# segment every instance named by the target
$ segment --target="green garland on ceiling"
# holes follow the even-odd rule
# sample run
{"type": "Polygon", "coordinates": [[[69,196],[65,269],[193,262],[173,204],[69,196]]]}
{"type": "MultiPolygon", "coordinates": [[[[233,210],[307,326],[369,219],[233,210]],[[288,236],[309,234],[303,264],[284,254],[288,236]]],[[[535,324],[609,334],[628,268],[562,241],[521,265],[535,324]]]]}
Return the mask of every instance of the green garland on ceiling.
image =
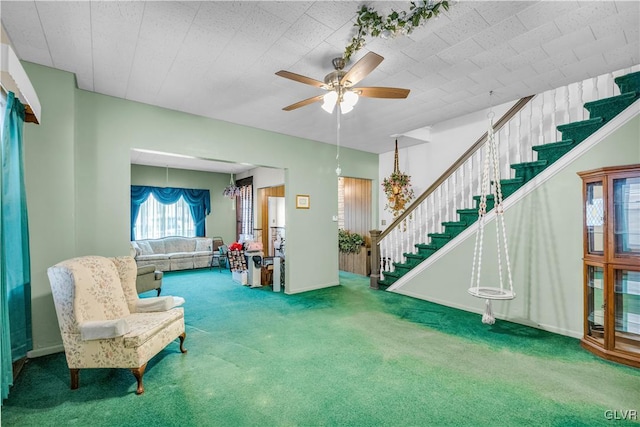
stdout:
{"type": "Polygon", "coordinates": [[[411,1],[409,11],[397,11],[393,10],[388,16],[382,16],[372,7],[363,5],[358,12],[356,23],[357,31],[351,42],[345,49],[343,56],[344,60],[349,60],[351,56],[365,45],[365,41],[364,37],[368,36],[375,37],[394,37],[399,35],[410,34],[414,29],[419,27],[425,23],[430,19],[438,17],[442,9],[448,12],[450,4],[448,0],[423,0],[419,1],[411,1]]]}

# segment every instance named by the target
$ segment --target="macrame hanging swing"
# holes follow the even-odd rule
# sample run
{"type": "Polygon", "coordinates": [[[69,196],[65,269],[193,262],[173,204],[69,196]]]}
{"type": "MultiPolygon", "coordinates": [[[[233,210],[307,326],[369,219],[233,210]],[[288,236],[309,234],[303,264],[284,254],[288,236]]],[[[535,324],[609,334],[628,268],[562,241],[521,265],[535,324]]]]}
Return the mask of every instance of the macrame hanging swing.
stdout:
{"type": "Polygon", "coordinates": [[[493,129],[493,120],[494,114],[492,110],[488,113],[489,123],[489,128],[487,132],[487,141],[481,186],[481,194],[479,208],[479,216],[475,242],[473,263],[471,277],[471,286],[467,291],[471,295],[485,300],[485,312],[482,318],[483,323],[492,325],[496,322],[492,312],[491,300],[510,300],[515,298],[508,251],[508,247],[504,219],[503,199],[500,181],[499,156],[493,129]],[[483,248],[484,229],[487,211],[487,198],[488,194],[493,194],[496,218],[497,261],[499,282],[499,287],[490,287],[480,286],[483,248]],[[504,287],[502,258],[504,257],[508,279],[508,288],[504,287]],[[490,185],[493,179],[494,186],[490,185]]]}

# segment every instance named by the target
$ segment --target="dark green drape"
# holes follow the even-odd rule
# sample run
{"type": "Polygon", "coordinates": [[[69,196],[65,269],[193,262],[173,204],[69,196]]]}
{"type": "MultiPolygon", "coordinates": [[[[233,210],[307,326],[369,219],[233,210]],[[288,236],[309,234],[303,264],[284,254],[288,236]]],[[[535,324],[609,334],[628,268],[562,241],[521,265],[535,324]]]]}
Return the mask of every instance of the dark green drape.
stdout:
{"type": "Polygon", "coordinates": [[[3,399],[7,397],[9,388],[12,383],[12,362],[26,356],[27,351],[32,350],[31,319],[31,303],[29,241],[23,160],[22,132],[25,114],[25,108],[12,92],[9,92],[2,125],[1,138],[1,158],[2,170],[0,176],[1,198],[0,221],[0,241],[1,325],[0,351],[1,367],[1,391],[3,399]]]}

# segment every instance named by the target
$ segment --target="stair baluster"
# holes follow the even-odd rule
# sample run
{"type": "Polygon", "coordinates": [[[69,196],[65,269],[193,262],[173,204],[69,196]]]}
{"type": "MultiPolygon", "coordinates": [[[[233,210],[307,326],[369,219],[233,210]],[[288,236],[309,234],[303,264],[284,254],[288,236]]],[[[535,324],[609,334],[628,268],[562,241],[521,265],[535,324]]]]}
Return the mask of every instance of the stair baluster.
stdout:
{"type": "MultiPolygon", "coordinates": [[[[503,142],[505,165],[509,172],[501,182],[503,193],[507,197],[598,129],[637,99],[640,95],[640,66],[635,66],[633,73],[623,70],[572,84],[560,90],[555,90],[522,100],[507,115],[496,122],[495,129],[497,140],[503,142]],[[610,90],[614,80],[621,94],[598,100],[599,93],[616,94],[610,90]],[[559,116],[583,120],[576,122],[569,122],[553,127],[559,116]],[[552,111],[545,116],[544,98],[551,102],[552,111]],[[509,123],[510,119],[516,123],[515,140],[509,123]],[[516,164],[511,164],[511,149],[515,149],[516,164]],[[570,111],[575,105],[580,109],[575,112],[570,111]],[[585,111],[589,111],[589,118],[585,119],[585,111]],[[529,129],[528,133],[523,136],[523,129],[529,129]],[[512,168],[515,172],[515,176],[510,175],[512,168]],[[590,92],[592,98],[585,99],[590,92]],[[551,126],[545,130],[544,124],[551,126]],[[557,96],[559,91],[564,97],[557,96]],[[537,157],[532,156],[535,150],[537,157]]],[[[474,194],[480,194],[479,167],[481,163],[486,135],[484,135],[401,215],[381,234],[378,243],[380,262],[380,283],[386,285],[392,284],[412,268],[419,264],[477,220],[477,196],[473,196],[476,184],[478,189],[474,194]],[[428,241],[429,236],[432,243],[418,243],[428,241]]],[[[492,208],[493,200],[487,200],[492,208]]]]}

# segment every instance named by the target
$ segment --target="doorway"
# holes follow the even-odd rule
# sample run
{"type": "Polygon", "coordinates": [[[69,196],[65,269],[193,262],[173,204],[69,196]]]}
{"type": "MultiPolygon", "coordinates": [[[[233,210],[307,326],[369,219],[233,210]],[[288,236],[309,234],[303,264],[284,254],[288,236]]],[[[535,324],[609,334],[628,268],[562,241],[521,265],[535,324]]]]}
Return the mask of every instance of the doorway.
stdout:
{"type": "Polygon", "coordinates": [[[257,222],[261,229],[261,239],[265,253],[269,256],[284,256],[285,225],[284,210],[285,185],[278,186],[262,188],[258,189],[257,195],[258,217],[257,222]],[[282,254],[275,255],[276,246],[278,246],[277,251],[282,254]],[[270,207],[270,199],[271,201],[271,210],[270,207]]]}
{"type": "Polygon", "coordinates": [[[365,242],[364,248],[357,254],[347,254],[339,253],[339,269],[343,271],[347,271],[362,275],[370,275],[370,247],[371,243],[370,236],[372,212],[372,181],[368,179],[364,179],[347,177],[340,177],[338,181],[338,228],[362,235],[365,242]]]}

